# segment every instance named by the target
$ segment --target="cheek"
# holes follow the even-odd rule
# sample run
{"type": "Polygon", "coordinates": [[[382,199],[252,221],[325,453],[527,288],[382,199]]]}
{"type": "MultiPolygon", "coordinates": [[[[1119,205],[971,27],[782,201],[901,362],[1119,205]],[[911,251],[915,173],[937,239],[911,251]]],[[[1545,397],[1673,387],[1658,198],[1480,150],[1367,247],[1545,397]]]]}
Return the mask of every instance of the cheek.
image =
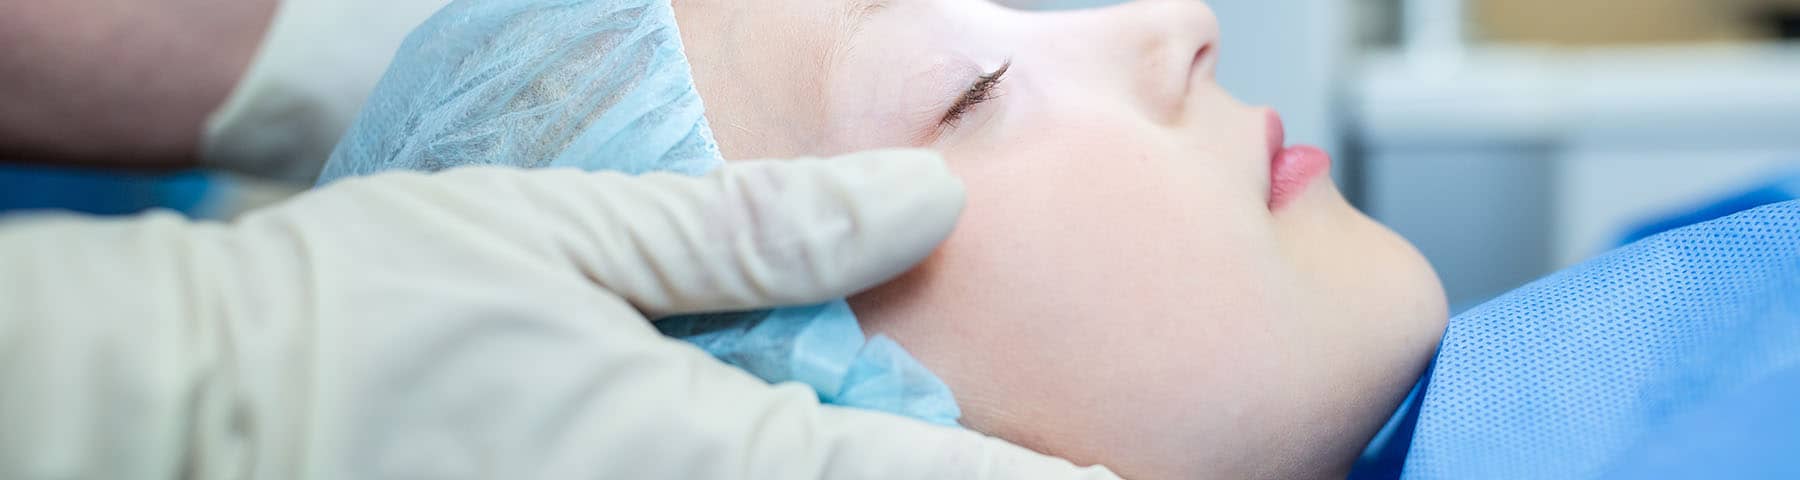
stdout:
{"type": "MultiPolygon", "coordinates": [[[[1197,143],[1135,117],[1095,110],[1083,112],[1042,112],[1026,121],[1013,121],[997,142],[949,151],[953,167],[967,182],[970,196],[963,221],[945,249],[982,262],[981,274],[1005,277],[1006,284],[1038,291],[1062,291],[1077,288],[1092,295],[1114,295],[1120,298],[1192,300],[1217,297],[1229,305],[1232,290],[1247,289],[1244,281],[1274,276],[1283,264],[1257,183],[1244,180],[1240,159],[1192,146],[1197,143]]],[[[1071,298],[1103,309],[1089,314],[1156,313],[1166,316],[1166,302],[1095,302],[1071,298]]],[[[1188,311],[1199,316],[1226,312],[1188,311]]]]}
{"type": "Polygon", "coordinates": [[[971,427],[1077,461],[1126,465],[1199,460],[1191,439],[1225,438],[1242,406],[1218,400],[1244,397],[1236,391],[1277,370],[1262,347],[1274,341],[1261,319],[1288,315],[1279,299],[1293,295],[1272,290],[1280,278],[1268,229],[1252,211],[1261,206],[1209,170],[1219,159],[1191,158],[1158,130],[1119,119],[1111,122],[1045,122],[1020,129],[1005,148],[964,148],[951,151],[952,165],[968,184],[968,204],[958,229],[921,273],[907,301],[925,305],[895,323],[874,319],[870,329],[895,336],[956,390],[971,427]]]}

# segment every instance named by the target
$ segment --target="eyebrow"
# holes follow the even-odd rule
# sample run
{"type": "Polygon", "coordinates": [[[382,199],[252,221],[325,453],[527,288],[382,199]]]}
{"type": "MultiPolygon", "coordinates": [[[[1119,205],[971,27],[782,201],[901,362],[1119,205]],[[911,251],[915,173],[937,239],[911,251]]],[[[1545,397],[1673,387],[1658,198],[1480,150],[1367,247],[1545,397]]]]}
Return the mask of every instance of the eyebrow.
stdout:
{"type": "Polygon", "coordinates": [[[827,50],[823,68],[819,75],[820,81],[816,84],[818,98],[828,98],[827,86],[832,82],[844,58],[849,56],[859,42],[856,38],[870,21],[879,13],[888,9],[892,0],[848,0],[844,3],[845,8],[841,13],[839,34],[832,42],[827,50]]]}
{"type": "Polygon", "coordinates": [[[846,11],[847,27],[844,38],[846,42],[851,41],[876,14],[887,9],[890,5],[890,0],[848,0],[846,11]]]}

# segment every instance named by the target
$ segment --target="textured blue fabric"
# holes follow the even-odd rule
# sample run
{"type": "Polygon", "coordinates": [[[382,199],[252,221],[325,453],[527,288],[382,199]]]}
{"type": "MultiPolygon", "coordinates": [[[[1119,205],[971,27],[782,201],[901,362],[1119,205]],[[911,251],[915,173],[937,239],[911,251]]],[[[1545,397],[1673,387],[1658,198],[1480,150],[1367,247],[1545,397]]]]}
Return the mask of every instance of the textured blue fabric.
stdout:
{"type": "Polygon", "coordinates": [[[1623,480],[1667,478],[1675,479],[1719,478],[1742,479],[1800,479],[1800,415],[1796,415],[1796,401],[1800,399],[1800,369],[1789,368],[1766,380],[1747,386],[1700,407],[1647,435],[1646,439],[1615,461],[1606,478],[1623,480]]]}
{"type": "Polygon", "coordinates": [[[1800,393],[1800,202],[1775,204],[1654,236],[1528,285],[1454,318],[1448,328],[1425,393],[1402,478],[1413,479],[1736,478],[1763,478],[1767,474],[1795,472],[1800,458],[1800,414],[1795,395],[1800,393]]]}
{"type": "MultiPolygon", "coordinates": [[[[668,0],[459,0],[435,15],[407,37],[389,70],[325,167],[319,182],[395,169],[433,171],[463,165],[559,166],[638,173],[661,171],[698,175],[722,164],[691,76],[668,0]]],[[[952,425],[960,414],[949,388],[892,341],[882,337],[867,340],[847,305],[839,301],[827,305],[661,320],[658,327],[770,382],[800,381],[818,392],[822,402],[889,412],[952,425]]]]}
{"type": "Polygon", "coordinates": [[[848,306],[841,301],[818,306],[780,309],[758,314],[701,315],[660,320],[656,325],[663,333],[692,342],[726,362],[748,370],[771,382],[796,381],[812,386],[823,402],[889,412],[896,412],[938,424],[954,426],[961,413],[947,387],[894,342],[881,335],[862,342],[863,333],[848,306]]]}
{"type": "Polygon", "coordinates": [[[453,2],[410,34],[398,51],[396,58],[324,168],[320,181],[395,169],[433,171],[462,165],[567,166],[638,173],[658,170],[697,174],[714,167],[719,159],[667,0],[469,0],[453,2]]]}
{"type": "Polygon", "coordinates": [[[1429,368],[1390,419],[1365,448],[1347,478],[1351,480],[1383,480],[1400,478],[1418,422],[1419,413],[1422,405],[1424,392],[1428,390],[1432,372],[1429,368]]]}

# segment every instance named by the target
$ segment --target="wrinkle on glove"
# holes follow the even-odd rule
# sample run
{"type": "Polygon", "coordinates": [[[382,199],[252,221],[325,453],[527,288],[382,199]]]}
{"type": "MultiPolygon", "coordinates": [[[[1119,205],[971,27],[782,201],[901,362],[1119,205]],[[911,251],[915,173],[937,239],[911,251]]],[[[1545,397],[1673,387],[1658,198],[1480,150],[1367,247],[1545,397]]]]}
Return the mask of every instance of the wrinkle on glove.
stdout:
{"type": "Polygon", "coordinates": [[[1800,391],[1800,202],[1786,202],[1653,236],[1526,286],[1454,318],[1450,323],[1423,398],[1402,479],[1755,478],[1799,477],[1800,410],[1794,407],[1800,391]]]}
{"type": "MultiPolygon", "coordinates": [[[[468,165],[505,165],[531,168],[560,167],[640,173],[662,171],[698,175],[723,164],[682,48],[671,5],[665,0],[459,0],[434,15],[407,38],[388,71],[326,165],[319,183],[390,170],[433,171],[468,165]]],[[[948,386],[885,336],[866,340],[849,307],[840,300],[825,305],[661,320],[658,327],[772,383],[796,381],[814,388],[823,403],[882,411],[952,426],[960,415],[948,386]]]]}

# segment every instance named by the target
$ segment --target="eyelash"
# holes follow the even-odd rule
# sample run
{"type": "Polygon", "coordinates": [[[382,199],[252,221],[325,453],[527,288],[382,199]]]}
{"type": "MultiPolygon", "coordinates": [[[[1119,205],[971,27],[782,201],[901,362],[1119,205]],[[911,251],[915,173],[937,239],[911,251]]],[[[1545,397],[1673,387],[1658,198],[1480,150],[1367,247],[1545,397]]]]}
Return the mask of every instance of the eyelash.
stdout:
{"type": "Polygon", "coordinates": [[[996,97],[996,88],[1004,78],[1011,65],[1010,60],[993,72],[980,76],[962,96],[947,111],[940,121],[941,125],[953,127],[973,108],[996,97]]]}

